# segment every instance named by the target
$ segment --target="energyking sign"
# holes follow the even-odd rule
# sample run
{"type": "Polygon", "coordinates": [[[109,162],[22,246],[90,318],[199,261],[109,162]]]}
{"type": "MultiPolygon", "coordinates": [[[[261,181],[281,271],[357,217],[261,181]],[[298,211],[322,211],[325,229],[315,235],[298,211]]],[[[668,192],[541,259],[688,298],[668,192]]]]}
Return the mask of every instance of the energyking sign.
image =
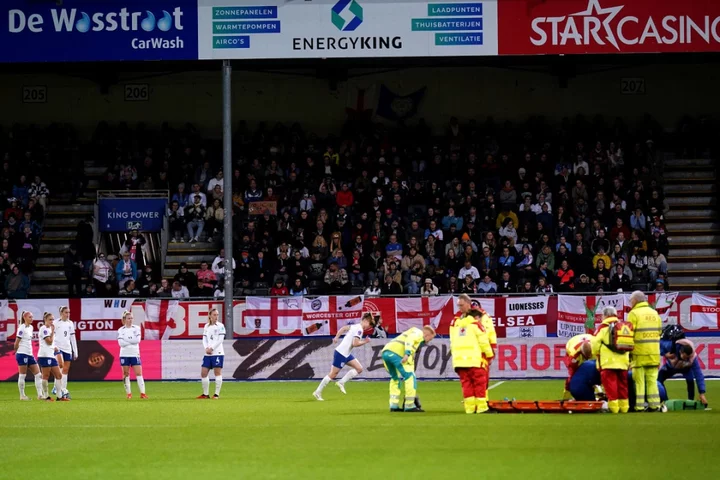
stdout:
{"type": "Polygon", "coordinates": [[[720,51],[720,2],[708,0],[687,0],[682,2],[673,0],[575,0],[554,1],[534,0],[505,0],[498,3],[499,54],[546,54],[704,52],[720,51]]]}

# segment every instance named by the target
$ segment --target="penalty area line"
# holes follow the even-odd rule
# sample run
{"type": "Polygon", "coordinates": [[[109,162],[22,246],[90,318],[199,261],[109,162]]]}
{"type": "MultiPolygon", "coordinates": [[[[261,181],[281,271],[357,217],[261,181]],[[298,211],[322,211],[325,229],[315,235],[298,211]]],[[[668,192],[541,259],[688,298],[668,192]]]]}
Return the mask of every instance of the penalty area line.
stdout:
{"type": "Polygon", "coordinates": [[[500,381],[496,383],[490,386],[489,386],[487,390],[491,390],[505,383],[505,381],[500,381]]]}

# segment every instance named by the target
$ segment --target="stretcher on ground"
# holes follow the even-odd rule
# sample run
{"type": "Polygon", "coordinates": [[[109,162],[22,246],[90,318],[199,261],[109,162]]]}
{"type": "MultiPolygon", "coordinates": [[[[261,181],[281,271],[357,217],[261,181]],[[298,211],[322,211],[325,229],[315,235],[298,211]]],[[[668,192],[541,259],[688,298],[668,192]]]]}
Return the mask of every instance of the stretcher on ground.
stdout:
{"type": "Polygon", "coordinates": [[[566,401],[537,401],[515,400],[504,400],[500,401],[488,401],[491,411],[498,413],[567,413],[571,412],[576,413],[596,413],[601,411],[603,406],[603,401],[576,401],[572,400],[566,401]]]}

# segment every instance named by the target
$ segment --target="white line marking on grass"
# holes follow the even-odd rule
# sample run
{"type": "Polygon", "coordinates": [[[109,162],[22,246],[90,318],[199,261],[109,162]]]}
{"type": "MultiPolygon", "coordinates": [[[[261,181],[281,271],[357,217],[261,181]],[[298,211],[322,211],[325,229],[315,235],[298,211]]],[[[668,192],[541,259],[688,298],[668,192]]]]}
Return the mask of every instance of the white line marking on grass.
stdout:
{"type": "MultiPolygon", "coordinates": [[[[178,428],[185,425],[118,425],[114,424],[110,425],[104,424],[88,424],[86,425],[62,425],[62,428],[127,428],[131,429],[138,428],[178,428]]],[[[27,429],[46,428],[42,426],[26,425],[3,425],[3,428],[27,429]]]]}
{"type": "Polygon", "coordinates": [[[505,383],[505,381],[499,381],[499,382],[494,384],[490,386],[489,386],[487,390],[489,390],[494,389],[494,388],[499,386],[505,383]]]}

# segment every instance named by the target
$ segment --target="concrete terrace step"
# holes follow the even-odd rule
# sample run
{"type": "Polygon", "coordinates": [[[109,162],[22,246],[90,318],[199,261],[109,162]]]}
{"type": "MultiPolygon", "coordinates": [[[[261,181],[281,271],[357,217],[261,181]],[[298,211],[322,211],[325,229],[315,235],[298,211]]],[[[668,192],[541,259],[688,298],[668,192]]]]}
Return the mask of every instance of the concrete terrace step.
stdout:
{"type": "Polygon", "coordinates": [[[720,259],[720,248],[699,248],[695,249],[691,248],[677,248],[670,244],[670,257],[669,259],[670,263],[676,262],[686,262],[701,258],[708,259],[720,259]]]}
{"type": "Polygon", "coordinates": [[[674,235],[684,235],[702,232],[713,233],[720,231],[720,223],[716,222],[694,222],[690,223],[672,223],[671,232],[674,235]]]}
{"type": "Polygon", "coordinates": [[[190,255],[168,255],[166,258],[166,265],[174,265],[179,266],[180,263],[184,262],[190,264],[199,264],[203,261],[207,261],[212,262],[217,255],[217,252],[209,253],[203,254],[199,253],[190,255]]]}
{"type": "Polygon", "coordinates": [[[41,256],[35,261],[36,268],[40,269],[63,268],[63,264],[64,258],[60,256],[41,256]]]}
{"type": "Polygon", "coordinates": [[[716,245],[720,245],[720,234],[685,236],[679,236],[675,235],[671,233],[668,239],[669,244],[679,247],[685,247],[689,245],[705,247],[711,247],[716,245]]]}
{"type": "Polygon", "coordinates": [[[664,165],[667,167],[688,167],[686,166],[710,167],[714,166],[714,159],[669,159],[664,161],[664,165]]]}
{"type": "Polygon", "coordinates": [[[712,194],[717,192],[717,184],[709,183],[707,184],[674,184],[666,185],[663,190],[666,196],[683,196],[688,195],[699,196],[712,194]]]}
{"type": "Polygon", "coordinates": [[[86,165],[84,170],[86,175],[86,176],[90,177],[95,176],[101,176],[107,172],[107,167],[99,166],[88,166],[86,165]]]}
{"type": "Polygon", "coordinates": [[[714,275],[704,275],[680,277],[674,278],[671,273],[670,279],[672,290],[680,290],[684,291],[688,290],[705,289],[718,289],[720,286],[720,276],[714,275]]]}
{"type": "Polygon", "coordinates": [[[58,254],[64,254],[68,249],[70,245],[70,241],[66,243],[43,243],[40,245],[39,252],[40,255],[44,255],[53,254],[55,257],[58,254]]]}
{"type": "Polygon", "coordinates": [[[66,282],[66,278],[62,270],[35,270],[32,274],[33,281],[37,282],[42,281],[46,282],[48,281],[57,282],[61,281],[66,282]]]}
{"type": "Polygon", "coordinates": [[[710,196],[689,196],[685,197],[668,197],[667,200],[668,204],[671,208],[674,207],[684,208],[687,207],[708,207],[717,205],[717,198],[710,196]]]}
{"type": "Polygon", "coordinates": [[[31,297],[40,297],[44,298],[51,297],[56,297],[62,295],[67,295],[68,291],[67,285],[59,284],[41,284],[31,285],[30,294],[31,297]]]}
{"type": "MultiPolygon", "coordinates": [[[[96,196],[90,196],[84,195],[86,196],[76,198],[73,203],[82,204],[94,204],[97,200],[96,196]]],[[[70,204],[71,198],[71,193],[62,193],[53,197],[53,199],[63,203],[70,204]]]]}
{"type": "Polygon", "coordinates": [[[70,216],[85,215],[94,213],[94,205],[64,205],[52,204],[48,206],[47,213],[50,218],[53,215],[66,215],[70,216]]]}
{"type": "Polygon", "coordinates": [[[671,210],[665,214],[666,223],[677,222],[683,222],[691,220],[703,220],[708,221],[720,218],[716,209],[710,208],[696,208],[698,209],[693,209],[671,210]]]}
{"type": "Polygon", "coordinates": [[[687,262],[673,263],[675,262],[670,263],[669,268],[670,274],[671,276],[677,273],[683,272],[708,273],[720,273],[720,262],[697,262],[685,261],[687,262]]]}
{"type": "Polygon", "coordinates": [[[56,228],[75,227],[85,218],[82,216],[51,216],[45,219],[43,227],[47,229],[48,228],[56,228]]]}
{"type": "Polygon", "coordinates": [[[44,231],[43,234],[42,241],[71,241],[75,239],[77,232],[73,230],[60,230],[44,231]]]}
{"type": "Polygon", "coordinates": [[[195,242],[197,243],[172,243],[168,244],[167,255],[187,255],[210,254],[217,255],[220,247],[219,243],[195,242]]]}
{"type": "Polygon", "coordinates": [[[715,179],[715,175],[714,170],[682,170],[680,171],[673,171],[667,172],[663,175],[664,181],[674,180],[672,181],[683,180],[695,181],[704,180],[709,180],[711,181],[715,179]]]}

